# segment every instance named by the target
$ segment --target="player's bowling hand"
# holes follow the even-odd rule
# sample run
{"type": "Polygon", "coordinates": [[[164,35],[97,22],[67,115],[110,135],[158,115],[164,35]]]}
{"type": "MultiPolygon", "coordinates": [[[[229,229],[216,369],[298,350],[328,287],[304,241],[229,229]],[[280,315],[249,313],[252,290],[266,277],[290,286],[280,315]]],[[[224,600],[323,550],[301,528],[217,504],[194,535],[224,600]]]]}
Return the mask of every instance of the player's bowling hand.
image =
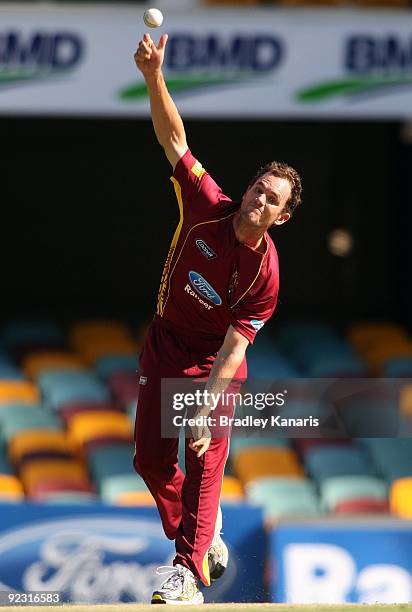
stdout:
{"type": "Polygon", "coordinates": [[[166,44],[168,38],[168,34],[163,34],[157,47],[148,33],[145,33],[143,40],[140,41],[134,57],[136,65],[143,74],[146,77],[154,75],[158,71],[159,71],[163,63],[166,44]]]}
{"type": "Polygon", "coordinates": [[[211,433],[206,424],[201,426],[191,426],[192,437],[189,442],[189,448],[197,453],[198,458],[202,456],[206,452],[209,447],[211,439],[211,433]]]}

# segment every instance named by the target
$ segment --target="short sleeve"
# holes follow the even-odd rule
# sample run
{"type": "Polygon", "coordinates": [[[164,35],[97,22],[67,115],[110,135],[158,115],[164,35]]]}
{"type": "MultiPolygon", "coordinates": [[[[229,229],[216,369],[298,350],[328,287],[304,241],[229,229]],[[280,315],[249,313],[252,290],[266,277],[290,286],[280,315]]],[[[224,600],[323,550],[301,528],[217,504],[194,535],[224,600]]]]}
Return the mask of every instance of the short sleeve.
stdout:
{"type": "Polygon", "coordinates": [[[183,210],[188,210],[196,216],[202,217],[215,212],[218,205],[225,202],[230,202],[230,199],[223,195],[221,189],[198,160],[194,157],[189,149],[176,164],[174,172],[171,178],[175,185],[175,191],[177,182],[179,192],[177,197],[181,196],[183,210]]]}
{"type": "Polygon", "coordinates": [[[261,278],[257,286],[252,289],[247,296],[236,305],[232,312],[232,316],[231,325],[253,344],[255,338],[257,333],[271,317],[276,307],[279,287],[278,275],[273,273],[267,278],[261,278]]]}

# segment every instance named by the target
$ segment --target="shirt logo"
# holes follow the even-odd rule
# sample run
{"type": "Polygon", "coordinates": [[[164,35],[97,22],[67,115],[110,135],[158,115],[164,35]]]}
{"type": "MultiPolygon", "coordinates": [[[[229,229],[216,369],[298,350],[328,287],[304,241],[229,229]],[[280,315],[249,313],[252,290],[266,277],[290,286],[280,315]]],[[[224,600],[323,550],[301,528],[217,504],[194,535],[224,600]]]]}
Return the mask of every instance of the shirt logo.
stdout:
{"type": "Polygon", "coordinates": [[[217,257],[216,253],[202,240],[198,238],[195,242],[197,247],[204,256],[209,260],[213,259],[217,257]]]}
{"type": "Polygon", "coordinates": [[[147,383],[147,377],[143,376],[140,376],[139,380],[139,384],[142,385],[146,385],[147,383]]]}
{"type": "Polygon", "coordinates": [[[194,289],[209,301],[218,306],[222,304],[221,298],[218,294],[213,288],[201,275],[194,271],[189,271],[189,279],[190,283],[194,289]]]}
{"type": "Polygon", "coordinates": [[[197,178],[201,179],[201,178],[205,172],[205,170],[202,166],[202,164],[198,161],[197,160],[191,169],[191,171],[197,178]]]}
{"type": "Polygon", "coordinates": [[[253,320],[250,321],[251,325],[253,326],[256,331],[258,331],[264,326],[264,322],[262,321],[253,319],[253,320]]]}

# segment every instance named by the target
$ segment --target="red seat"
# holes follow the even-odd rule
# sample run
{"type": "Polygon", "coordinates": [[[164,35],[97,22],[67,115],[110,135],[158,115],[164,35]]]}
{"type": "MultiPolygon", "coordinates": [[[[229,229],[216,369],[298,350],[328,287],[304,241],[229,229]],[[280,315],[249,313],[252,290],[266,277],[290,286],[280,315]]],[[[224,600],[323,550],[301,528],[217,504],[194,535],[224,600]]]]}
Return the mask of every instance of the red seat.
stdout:
{"type": "Polygon", "coordinates": [[[73,416],[82,412],[109,411],[115,411],[124,412],[123,408],[118,405],[114,403],[86,402],[71,402],[63,405],[59,410],[59,415],[65,422],[67,426],[67,424],[73,416]]]}
{"type": "Polygon", "coordinates": [[[58,492],[82,492],[93,493],[94,491],[93,485],[89,481],[83,480],[61,479],[52,479],[40,482],[31,489],[29,498],[38,501],[46,497],[49,493],[58,492]]]}
{"type": "Polygon", "coordinates": [[[334,512],[336,514],[352,514],[389,513],[389,506],[387,502],[381,500],[366,498],[339,502],[335,507],[334,512]]]}

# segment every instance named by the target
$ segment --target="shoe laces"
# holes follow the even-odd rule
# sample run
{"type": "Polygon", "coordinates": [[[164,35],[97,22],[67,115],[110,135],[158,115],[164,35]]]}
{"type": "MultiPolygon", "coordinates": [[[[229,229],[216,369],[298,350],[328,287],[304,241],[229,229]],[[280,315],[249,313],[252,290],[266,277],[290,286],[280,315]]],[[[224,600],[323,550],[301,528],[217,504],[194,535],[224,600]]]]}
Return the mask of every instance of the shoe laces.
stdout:
{"type": "Polygon", "coordinates": [[[162,590],[173,591],[178,589],[183,590],[184,586],[185,580],[189,575],[192,576],[192,573],[186,568],[180,565],[174,566],[159,566],[156,570],[156,575],[164,575],[169,573],[171,574],[165,581],[162,585],[162,590]]]}

